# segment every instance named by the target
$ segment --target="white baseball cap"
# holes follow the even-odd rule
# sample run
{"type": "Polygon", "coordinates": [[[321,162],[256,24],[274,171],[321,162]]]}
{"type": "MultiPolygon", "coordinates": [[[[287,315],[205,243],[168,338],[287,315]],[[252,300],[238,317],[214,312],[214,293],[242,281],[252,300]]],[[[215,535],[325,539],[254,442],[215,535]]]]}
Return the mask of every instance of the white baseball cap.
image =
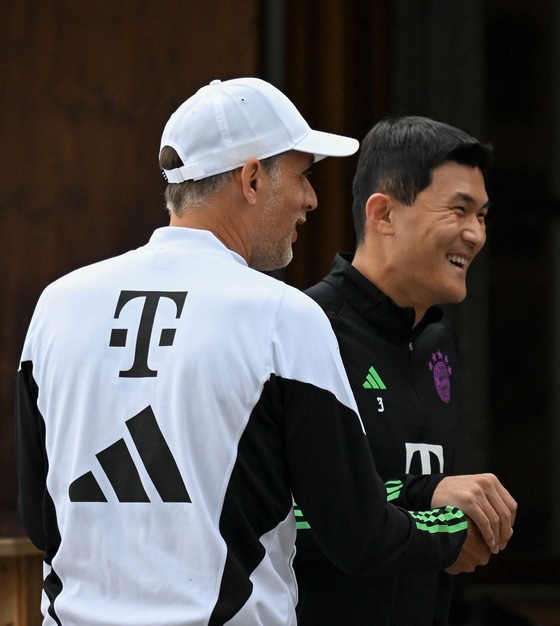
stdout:
{"type": "Polygon", "coordinates": [[[289,150],[296,150],[315,155],[315,162],[327,156],[347,156],[357,152],[359,141],[348,137],[312,130],[292,102],[280,91],[269,83],[257,78],[242,78],[225,81],[215,80],[203,87],[172,114],[163,131],[160,150],[167,146],[174,148],[185,165],[171,170],[161,170],[168,183],[179,183],[189,180],[198,180],[241,167],[250,158],[264,159],[289,150]]]}

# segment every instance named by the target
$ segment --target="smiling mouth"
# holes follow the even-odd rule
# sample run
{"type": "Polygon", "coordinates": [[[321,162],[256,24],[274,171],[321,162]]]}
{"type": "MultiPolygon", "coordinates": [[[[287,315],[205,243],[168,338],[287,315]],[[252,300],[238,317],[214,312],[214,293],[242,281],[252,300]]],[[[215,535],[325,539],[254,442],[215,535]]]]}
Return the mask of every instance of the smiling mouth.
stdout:
{"type": "Polygon", "coordinates": [[[466,258],[461,256],[452,254],[453,255],[447,255],[447,259],[454,265],[459,268],[466,269],[468,262],[466,258]]]}

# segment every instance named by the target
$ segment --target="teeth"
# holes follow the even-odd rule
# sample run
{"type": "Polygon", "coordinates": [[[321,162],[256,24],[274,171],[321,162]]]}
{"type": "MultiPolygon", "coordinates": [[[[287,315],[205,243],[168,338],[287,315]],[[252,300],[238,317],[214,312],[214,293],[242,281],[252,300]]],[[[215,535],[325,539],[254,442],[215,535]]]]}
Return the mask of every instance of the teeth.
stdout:
{"type": "Polygon", "coordinates": [[[456,255],[447,255],[448,260],[453,263],[457,265],[466,266],[467,264],[467,259],[463,257],[456,255]]]}

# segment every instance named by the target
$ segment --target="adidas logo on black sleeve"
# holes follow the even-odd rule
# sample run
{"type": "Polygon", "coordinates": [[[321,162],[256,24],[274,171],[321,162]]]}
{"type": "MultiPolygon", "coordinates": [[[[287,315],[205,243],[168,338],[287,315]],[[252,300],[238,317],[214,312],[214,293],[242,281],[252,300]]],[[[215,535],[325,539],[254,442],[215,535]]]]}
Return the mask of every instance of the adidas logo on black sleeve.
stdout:
{"type": "MultiPolygon", "coordinates": [[[[191,503],[190,498],[176,462],[155,418],[152,408],[148,407],[125,422],[144,466],[163,502],[178,502],[191,503]]],[[[121,439],[95,455],[114,490],[119,501],[123,503],[133,503],[150,502],[141,480],[140,475],[124,439],[121,439]]],[[[84,474],[72,482],[69,488],[69,497],[72,502],[108,502],[92,471],[84,474]]]]}

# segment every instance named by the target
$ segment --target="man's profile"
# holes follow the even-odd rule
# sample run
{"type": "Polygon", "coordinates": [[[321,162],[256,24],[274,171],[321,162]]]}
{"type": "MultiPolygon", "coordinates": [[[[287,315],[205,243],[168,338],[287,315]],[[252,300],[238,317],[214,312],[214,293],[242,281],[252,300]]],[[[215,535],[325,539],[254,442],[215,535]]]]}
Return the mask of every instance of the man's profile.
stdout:
{"type": "MultiPolygon", "coordinates": [[[[438,304],[460,302],[466,297],[466,272],[485,242],[485,218],[489,204],[484,177],[492,158],[491,149],[458,129],[423,117],[386,118],[374,126],[363,141],[353,185],[353,214],[358,246],[354,255],[338,254],[328,277],[305,292],[319,303],[331,320],[379,474],[386,483],[388,500],[411,511],[446,505],[459,507],[476,522],[493,552],[503,549],[510,538],[516,503],[493,475],[452,476],[458,412],[457,382],[461,372],[454,338],[444,323],[438,304]]],[[[368,577],[354,578],[327,561],[314,544],[311,529],[300,526],[296,563],[300,592],[298,615],[301,626],[338,625],[350,614],[355,626],[421,626],[446,624],[451,594],[450,574],[407,567],[368,577]]]]}

